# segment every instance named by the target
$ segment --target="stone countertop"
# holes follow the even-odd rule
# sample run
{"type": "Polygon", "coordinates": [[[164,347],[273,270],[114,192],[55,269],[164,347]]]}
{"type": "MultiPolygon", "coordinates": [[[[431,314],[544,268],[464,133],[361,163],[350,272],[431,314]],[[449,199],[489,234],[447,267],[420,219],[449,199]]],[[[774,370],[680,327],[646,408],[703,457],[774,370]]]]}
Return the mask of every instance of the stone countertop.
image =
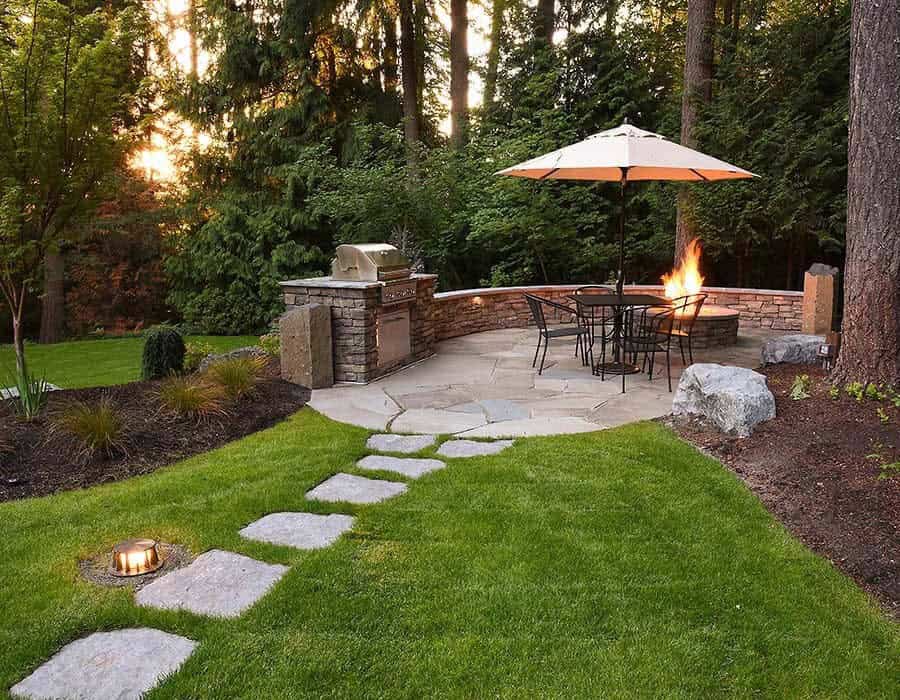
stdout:
{"type": "MultiPolygon", "coordinates": [[[[343,288],[366,289],[383,286],[384,282],[378,281],[334,280],[331,276],[323,277],[289,280],[280,282],[280,287],[291,288],[343,288]]],[[[408,278],[413,280],[424,279],[436,279],[438,275],[419,273],[414,273],[408,278]]]]}

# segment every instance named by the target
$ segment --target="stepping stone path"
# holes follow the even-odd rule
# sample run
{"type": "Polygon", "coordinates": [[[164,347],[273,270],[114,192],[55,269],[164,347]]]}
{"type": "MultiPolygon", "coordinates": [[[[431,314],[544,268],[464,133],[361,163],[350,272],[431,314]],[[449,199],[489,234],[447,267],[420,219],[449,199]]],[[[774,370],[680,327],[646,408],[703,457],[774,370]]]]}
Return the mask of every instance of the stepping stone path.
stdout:
{"type": "MultiPolygon", "coordinates": [[[[177,671],[198,645],[195,641],[148,627],[93,634],[71,643],[10,690],[11,696],[30,699],[90,700],[138,700],[167,676],[177,671]]],[[[136,592],[134,601],[140,606],[168,610],[186,610],[196,614],[220,618],[236,618],[266,594],[289,571],[287,566],[266,563],[230,551],[212,550],[197,557],[190,565],[161,576],[136,592]]],[[[239,534],[247,539],[308,550],[326,548],[354,526],[354,516],[339,514],[322,515],[298,512],[271,513],[244,527],[239,534]]],[[[406,492],[407,484],[338,473],[306,493],[308,500],[373,504],[406,492]]],[[[356,463],[359,469],[393,471],[413,479],[447,466],[442,460],[370,455],[356,463]]],[[[366,447],[376,451],[411,454],[432,446],[436,440],[434,435],[379,434],[370,436],[366,447]]],[[[513,444],[512,440],[486,442],[458,439],[443,443],[437,454],[448,457],[467,457],[497,454],[513,444]]],[[[467,414],[444,411],[422,412],[429,422],[441,414],[457,418],[467,414]]],[[[509,407],[489,404],[490,408],[501,412],[509,407]]]]}
{"type": "Polygon", "coordinates": [[[434,435],[406,435],[384,434],[375,434],[370,437],[366,444],[368,448],[374,450],[382,452],[391,452],[408,454],[418,452],[433,445],[436,439],[434,435]]]}
{"type": "Polygon", "coordinates": [[[366,470],[383,470],[396,472],[413,479],[417,478],[425,474],[444,468],[446,464],[440,460],[432,459],[422,459],[400,458],[376,455],[371,455],[357,461],[357,467],[366,470]]]}
{"type": "Polygon", "coordinates": [[[480,456],[495,455],[512,446],[513,440],[502,440],[491,442],[484,442],[459,439],[457,440],[451,440],[441,445],[437,452],[441,456],[453,458],[462,458],[480,456]]]}
{"type": "Polygon", "coordinates": [[[344,533],[352,528],[354,521],[352,516],[340,514],[321,515],[310,513],[302,513],[284,512],[267,515],[242,529],[239,534],[244,538],[306,550],[325,548],[332,544],[344,533]]]}
{"type": "Polygon", "coordinates": [[[306,493],[306,499],[334,502],[346,502],[358,504],[368,504],[380,502],[400,494],[407,490],[407,485],[403,483],[371,479],[342,473],[338,473],[306,493]]]}
{"type": "Polygon", "coordinates": [[[74,700],[95,699],[138,700],[167,676],[175,672],[193,652],[198,643],[183,637],[148,628],[135,628],[108,632],[95,633],[70,643],[25,679],[10,689],[11,696],[20,698],[74,700]]]}
{"type": "Polygon", "coordinates": [[[137,604],[141,606],[172,610],[187,610],[196,614],[224,618],[237,617],[262,597],[289,570],[286,566],[269,564],[235,553],[219,550],[212,550],[199,556],[189,566],[174,571],[152,582],[138,591],[135,597],[137,604]]]}

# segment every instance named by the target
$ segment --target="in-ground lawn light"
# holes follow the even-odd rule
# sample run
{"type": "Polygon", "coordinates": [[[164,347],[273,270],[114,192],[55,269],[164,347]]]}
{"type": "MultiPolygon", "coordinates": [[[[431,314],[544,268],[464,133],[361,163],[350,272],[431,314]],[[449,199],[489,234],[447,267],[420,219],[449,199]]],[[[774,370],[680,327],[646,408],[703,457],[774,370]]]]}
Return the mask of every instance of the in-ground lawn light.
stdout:
{"type": "Polygon", "coordinates": [[[153,539],[141,538],[136,538],[123,541],[115,545],[112,554],[110,572],[117,576],[135,576],[154,572],[162,566],[163,562],[157,542],[153,539]]]}

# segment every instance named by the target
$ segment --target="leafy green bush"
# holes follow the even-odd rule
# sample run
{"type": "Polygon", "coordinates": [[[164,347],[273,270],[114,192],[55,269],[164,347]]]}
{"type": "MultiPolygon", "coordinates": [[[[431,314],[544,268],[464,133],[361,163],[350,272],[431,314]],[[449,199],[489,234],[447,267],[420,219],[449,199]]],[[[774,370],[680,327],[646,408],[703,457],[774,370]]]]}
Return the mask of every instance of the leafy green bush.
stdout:
{"type": "Polygon", "coordinates": [[[145,342],[142,361],[142,377],[146,380],[162,378],[174,373],[181,372],[184,366],[186,348],[181,334],[172,327],[164,326],[160,326],[149,329],[145,334],[145,342]]]}
{"type": "Polygon", "coordinates": [[[840,397],[840,388],[836,385],[832,385],[829,390],[829,395],[832,400],[838,400],[840,397]]]}
{"type": "Polygon", "coordinates": [[[184,417],[204,418],[217,414],[224,414],[224,393],[221,387],[197,377],[189,377],[174,375],[164,380],[159,389],[159,398],[164,407],[175,414],[184,417]]]}
{"type": "Polygon", "coordinates": [[[801,400],[811,397],[809,392],[812,382],[808,374],[802,374],[795,377],[790,391],[790,398],[794,400],[801,400]]]}
{"type": "Polygon", "coordinates": [[[274,332],[272,333],[262,335],[259,339],[259,347],[269,355],[272,356],[280,356],[281,344],[280,335],[274,332]]]}
{"type": "Polygon", "coordinates": [[[864,397],[865,387],[861,382],[850,382],[844,386],[846,394],[858,402],[862,402],[864,397]]]}
{"type": "Polygon", "coordinates": [[[210,381],[214,383],[221,388],[227,398],[233,400],[240,398],[253,392],[265,366],[265,360],[258,357],[239,357],[218,362],[210,366],[206,373],[210,381]]]}
{"type": "Polygon", "coordinates": [[[62,410],[54,421],[54,428],[75,437],[80,443],[82,453],[90,456],[101,450],[110,455],[115,449],[123,449],[120,440],[124,430],[122,421],[113,403],[108,397],[104,396],[95,405],[79,401],[71,404],[62,410]]]}
{"type": "Polygon", "coordinates": [[[211,344],[204,341],[188,341],[186,344],[186,350],[184,360],[184,370],[188,372],[192,372],[196,371],[203,360],[209,355],[215,352],[215,348],[211,344]]]}

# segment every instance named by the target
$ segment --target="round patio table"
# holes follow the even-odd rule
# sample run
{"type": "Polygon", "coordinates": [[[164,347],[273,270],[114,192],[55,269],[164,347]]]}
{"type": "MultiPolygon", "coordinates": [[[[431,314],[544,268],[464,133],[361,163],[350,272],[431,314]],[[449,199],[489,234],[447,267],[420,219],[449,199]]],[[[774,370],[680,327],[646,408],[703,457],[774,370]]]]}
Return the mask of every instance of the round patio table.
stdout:
{"type": "MultiPolygon", "coordinates": [[[[613,358],[611,362],[597,363],[592,368],[595,375],[608,373],[622,376],[622,392],[625,393],[625,375],[641,372],[641,367],[625,361],[623,349],[629,340],[633,325],[631,321],[635,309],[657,306],[668,306],[672,303],[668,299],[649,294],[599,294],[586,293],[568,296],[579,304],[592,310],[599,308],[608,308],[612,310],[613,318],[613,331],[611,339],[613,344],[613,358]]],[[[591,338],[594,337],[596,314],[592,313],[584,318],[591,324],[591,338]]]]}

